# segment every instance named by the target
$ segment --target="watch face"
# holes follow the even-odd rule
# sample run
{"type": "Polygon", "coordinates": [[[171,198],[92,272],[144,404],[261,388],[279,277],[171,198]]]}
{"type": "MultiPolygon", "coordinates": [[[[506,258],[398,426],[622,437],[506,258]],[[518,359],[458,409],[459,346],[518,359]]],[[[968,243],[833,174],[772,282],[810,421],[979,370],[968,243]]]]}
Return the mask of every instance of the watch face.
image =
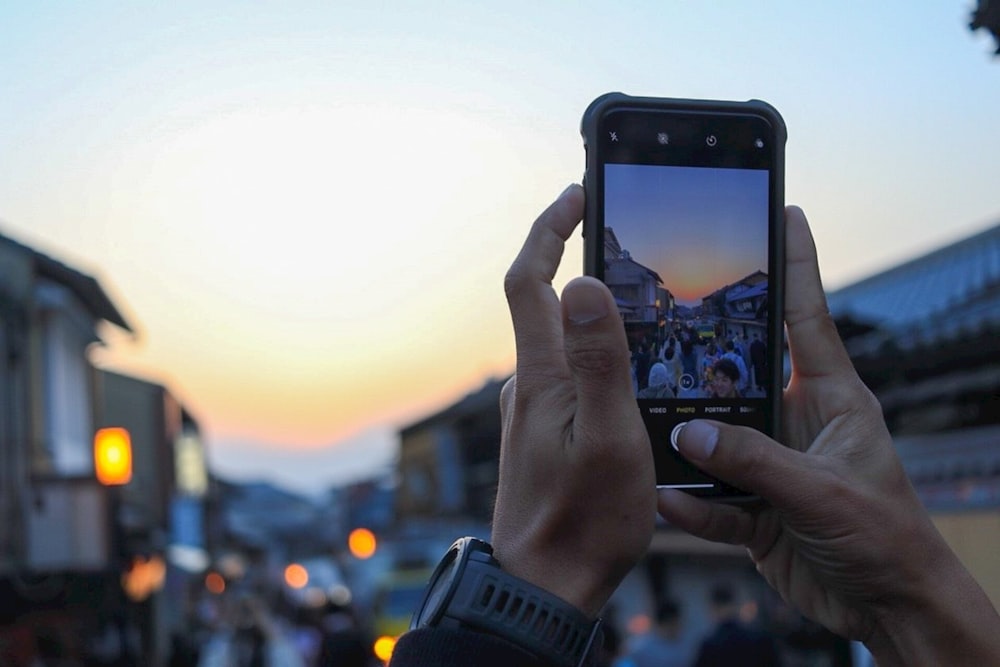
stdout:
{"type": "Polygon", "coordinates": [[[436,624],[440,617],[440,614],[445,608],[452,589],[458,567],[458,560],[459,548],[454,544],[439,564],[432,576],[420,606],[411,623],[411,628],[423,627],[436,624]]]}

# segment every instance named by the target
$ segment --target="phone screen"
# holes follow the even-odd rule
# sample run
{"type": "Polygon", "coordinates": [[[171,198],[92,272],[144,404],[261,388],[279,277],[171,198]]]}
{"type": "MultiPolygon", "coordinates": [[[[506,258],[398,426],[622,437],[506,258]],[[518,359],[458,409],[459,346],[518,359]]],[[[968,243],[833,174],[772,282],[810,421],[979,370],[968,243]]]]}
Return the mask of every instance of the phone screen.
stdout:
{"type": "Polygon", "coordinates": [[[633,389],[652,442],[659,486],[682,488],[706,496],[739,496],[744,494],[700,472],[676,451],[676,436],[681,426],[692,419],[705,418],[749,426],[773,434],[782,374],[774,352],[781,345],[780,314],[780,232],[781,191],[777,135],[766,118],[749,115],[646,109],[626,109],[607,112],[597,122],[598,164],[588,165],[588,187],[597,186],[597,224],[587,231],[594,273],[603,280],[614,295],[629,343],[633,389]]]}

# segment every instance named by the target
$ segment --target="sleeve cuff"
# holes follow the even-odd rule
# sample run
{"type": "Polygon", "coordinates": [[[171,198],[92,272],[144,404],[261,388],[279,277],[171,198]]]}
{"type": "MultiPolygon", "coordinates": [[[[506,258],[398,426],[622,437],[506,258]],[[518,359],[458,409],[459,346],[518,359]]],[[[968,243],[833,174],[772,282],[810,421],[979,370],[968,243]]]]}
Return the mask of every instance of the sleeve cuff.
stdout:
{"type": "Polygon", "coordinates": [[[466,667],[472,663],[480,667],[547,667],[547,663],[504,639],[465,628],[439,628],[421,628],[410,631],[401,636],[394,649],[390,667],[421,667],[432,664],[441,667],[466,667]]]}

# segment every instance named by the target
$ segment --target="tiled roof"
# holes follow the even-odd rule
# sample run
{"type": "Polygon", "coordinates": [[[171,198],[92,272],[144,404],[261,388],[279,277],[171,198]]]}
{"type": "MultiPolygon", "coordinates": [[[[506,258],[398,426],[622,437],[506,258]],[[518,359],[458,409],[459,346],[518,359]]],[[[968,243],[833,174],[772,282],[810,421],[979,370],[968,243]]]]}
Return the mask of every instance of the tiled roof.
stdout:
{"type": "Polygon", "coordinates": [[[1000,223],[994,227],[868,278],[828,294],[829,307],[834,316],[874,325],[893,334],[905,343],[910,338],[937,338],[1000,323],[1000,223]]]}

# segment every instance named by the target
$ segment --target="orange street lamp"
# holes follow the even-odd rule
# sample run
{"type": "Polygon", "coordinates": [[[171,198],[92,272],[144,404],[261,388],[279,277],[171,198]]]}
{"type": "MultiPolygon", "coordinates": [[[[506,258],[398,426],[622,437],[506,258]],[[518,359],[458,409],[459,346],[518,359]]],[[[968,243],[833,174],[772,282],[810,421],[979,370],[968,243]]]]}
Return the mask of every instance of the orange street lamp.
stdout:
{"type": "Polygon", "coordinates": [[[206,589],[211,593],[215,595],[220,595],[225,592],[226,586],[226,582],[222,575],[216,572],[210,572],[205,577],[204,582],[206,589]]]}
{"type": "Polygon", "coordinates": [[[356,558],[364,560],[370,558],[375,554],[377,547],[377,541],[373,532],[366,528],[357,528],[352,530],[348,537],[348,547],[351,554],[356,558]]]}
{"type": "Polygon", "coordinates": [[[129,431],[123,428],[114,427],[101,429],[96,432],[94,439],[94,460],[97,479],[102,484],[108,486],[118,486],[126,484],[132,479],[132,451],[129,431]]]}
{"type": "Polygon", "coordinates": [[[309,578],[309,574],[305,567],[297,563],[292,563],[285,568],[284,577],[286,584],[293,589],[302,589],[308,584],[309,578]]]}

